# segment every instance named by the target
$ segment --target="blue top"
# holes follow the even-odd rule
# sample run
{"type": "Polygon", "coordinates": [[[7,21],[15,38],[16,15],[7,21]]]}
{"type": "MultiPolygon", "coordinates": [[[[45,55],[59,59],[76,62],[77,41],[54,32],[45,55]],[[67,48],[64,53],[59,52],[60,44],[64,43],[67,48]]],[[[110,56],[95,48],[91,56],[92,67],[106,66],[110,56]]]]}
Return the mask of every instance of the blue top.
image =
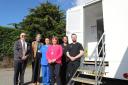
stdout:
{"type": "Polygon", "coordinates": [[[42,54],[41,61],[41,65],[48,65],[48,60],[47,62],[46,54],[48,47],[48,45],[42,45],[40,49],[40,51],[42,54]]]}

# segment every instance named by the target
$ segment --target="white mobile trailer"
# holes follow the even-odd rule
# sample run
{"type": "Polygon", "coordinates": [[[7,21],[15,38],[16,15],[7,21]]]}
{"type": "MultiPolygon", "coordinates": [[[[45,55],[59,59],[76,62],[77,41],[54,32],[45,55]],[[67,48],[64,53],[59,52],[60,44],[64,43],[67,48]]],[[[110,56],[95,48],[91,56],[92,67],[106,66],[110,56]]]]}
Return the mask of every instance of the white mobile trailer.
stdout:
{"type": "Polygon", "coordinates": [[[105,77],[112,78],[127,80],[123,75],[126,73],[128,73],[128,10],[128,6],[127,4],[128,0],[87,0],[84,5],[78,6],[72,8],[67,10],[66,23],[66,33],[69,38],[69,42],[71,42],[71,35],[72,33],[76,33],[78,37],[78,42],[82,43],[82,44],[87,52],[88,56],[86,60],[89,60],[89,58],[95,48],[96,45],[103,32],[105,32],[105,48],[106,54],[105,61],[107,61],[109,62],[109,66],[105,69],[107,73],[105,77]]]}

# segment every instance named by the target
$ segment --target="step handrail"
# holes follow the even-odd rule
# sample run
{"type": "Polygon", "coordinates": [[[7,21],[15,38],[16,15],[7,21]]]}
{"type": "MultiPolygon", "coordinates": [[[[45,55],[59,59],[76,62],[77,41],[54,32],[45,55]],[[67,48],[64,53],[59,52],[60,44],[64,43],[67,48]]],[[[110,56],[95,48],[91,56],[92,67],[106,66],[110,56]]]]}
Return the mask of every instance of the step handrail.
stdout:
{"type": "Polygon", "coordinates": [[[99,74],[102,73],[105,67],[104,65],[105,55],[105,33],[103,33],[99,41],[98,42],[98,43],[95,49],[96,49],[95,63],[96,76],[95,77],[96,84],[94,85],[100,85],[99,81],[100,83],[102,79],[102,76],[99,74]],[[100,62],[99,66],[97,66],[97,62],[100,57],[100,53],[102,52],[102,60],[100,62]],[[99,50],[99,54],[98,51],[98,47],[101,42],[102,44],[102,45],[100,49],[99,50]]]}
{"type": "Polygon", "coordinates": [[[96,44],[95,48],[92,53],[91,56],[89,56],[90,59],[96,55],[94,55],[98,47],[98,46],[105,35],[105,33],[103,33],[97,44],[96,44]],[[94,55],[94,56],[93,56],[94,55]]]}
{"type": "Polygon", "coordinates": [[[101,37],[97,43],[94,50],[93,51],[90,57],[88,58],[91,59],[93,57],[95,60],[95,68],[96,72],[95,79],[96,82],[95,85],[99,85],[101,84],[97,82],[101,82],[102,78],[103,77],[99,74],[102,73],[103,69],[104,71],[105,65],[104,67],[105,54],[106,54],[105,51],[105,33],[103,33],[101,37]],[[97,60],[100,58],[101,51],[102,53],[103,51],[102,60],[97,60]],[[98,48],[100,44],[101,42],[102,44],[102,45],[100,49],[99,49],[98,48]],[[99,67],[98,65],[97,67],[97,62],[99,61],[100,61],[99,67]],[[98,53],[98,49],[99,51],[98,53]]]}

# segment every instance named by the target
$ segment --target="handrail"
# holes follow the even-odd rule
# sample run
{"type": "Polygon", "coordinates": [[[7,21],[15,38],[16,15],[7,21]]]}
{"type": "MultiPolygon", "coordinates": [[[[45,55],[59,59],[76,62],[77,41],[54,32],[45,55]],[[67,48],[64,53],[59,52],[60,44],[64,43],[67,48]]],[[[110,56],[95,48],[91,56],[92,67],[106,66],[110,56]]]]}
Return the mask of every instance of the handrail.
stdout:
{"type": "Polygon", "coordinates": [[[97,48],[96,48],[98,51],[98,47],[101,42],[102,44],[102,45],[98,54],[97,56],[96,54],[95,62],[98,62],[97,61],[97,60],[100,56],[101,51],[102,53],[102,60],[100,62],[99,66],[97,66],[97,63],[95,63],[95,69],[97,70],[96,75],[97,73],[96,78],[96,85],[100,85],[99,81],[100,83],[102,79],[102,76],[100,75],[103,71],[105,66],[104,66],[105,52],[105,42],[104,37],[105,39],[105,34],[103,32],[102,36],[99,41],[97,45],[97,48]]]}
{"type": "Polygon", "coordinates": [[[96,46],[95,47],[95,48],[92,53],[90,57],[88,58],[90,58],[94,57],[95,59],[95,72],[96,70],[95,81],[96,81],[95,85],[100,85],[99,81],[100,83],[102,79],[102,76],[99,74],[103,73],[104,68],[105,66],[104,67],[105,53],[105,33],[103,33],[96,46]],[[98,63],[98,59],[100,59],[100,55],[102,52],[102,60],[99,60],[101,62],[98,63]],[[98,49],[98,48],[100,44],[101,42],[102,44],[102,45],[100,49],[98,49]],[[98,52],[98,50],[99,50],[99,51],[98,52]],[[98,65],[98,66],[97,67],[97,65],[98,65]]]}
{"type": "Polygon", "coordinates": [[[90,57],[88,58],[92,58],[95,53],[96,49],[97,51],[98,46],[103,38],[105,34],[106,33],[103,33],[100,39],[96,45],[95,48],[92,53],[90,57]]]}
{"type": "Polygon", "coordinates": [[[104,42],[100,50],[99,51],[98,55],[97,55],[98,57],[101,53],[104,47],[105,43],[104,42]]]}

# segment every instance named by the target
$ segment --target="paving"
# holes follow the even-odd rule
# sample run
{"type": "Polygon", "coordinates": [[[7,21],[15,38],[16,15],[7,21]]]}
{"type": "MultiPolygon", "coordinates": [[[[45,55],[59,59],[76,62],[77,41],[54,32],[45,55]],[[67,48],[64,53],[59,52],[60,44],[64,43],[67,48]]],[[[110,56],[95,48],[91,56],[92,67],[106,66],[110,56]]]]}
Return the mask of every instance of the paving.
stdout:
{"type": "MultiPolygon", "coordinates": [[[[0,85],[13,85],[13,75],[14,77],[13,73],[14,75],[14,69],[12,68],[3,68],[5,69],[0,68],[0,85]]],[[[25,80],[25,85],[31,85],[30,81],[31,83],[32,69],[30,67],[26,68],[26,69],[24,77],[25,78],[24,82],[25,80]]]]}

